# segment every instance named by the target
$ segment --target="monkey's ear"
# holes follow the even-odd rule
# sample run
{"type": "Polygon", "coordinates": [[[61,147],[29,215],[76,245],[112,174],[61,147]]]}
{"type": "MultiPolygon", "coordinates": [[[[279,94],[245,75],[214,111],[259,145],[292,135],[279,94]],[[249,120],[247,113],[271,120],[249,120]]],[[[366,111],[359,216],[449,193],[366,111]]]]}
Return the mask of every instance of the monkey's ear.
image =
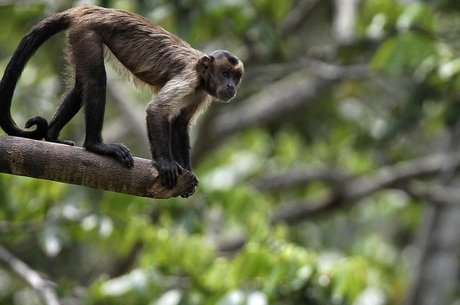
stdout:
{"type": "Polygon", "coordinates": [[[213,59],[206,55],[199,59],[197,66],[197,70],[199,74],[199,75],[203,76],[207,71],[209,67],[211,64],[212,60],[213,59]]]}

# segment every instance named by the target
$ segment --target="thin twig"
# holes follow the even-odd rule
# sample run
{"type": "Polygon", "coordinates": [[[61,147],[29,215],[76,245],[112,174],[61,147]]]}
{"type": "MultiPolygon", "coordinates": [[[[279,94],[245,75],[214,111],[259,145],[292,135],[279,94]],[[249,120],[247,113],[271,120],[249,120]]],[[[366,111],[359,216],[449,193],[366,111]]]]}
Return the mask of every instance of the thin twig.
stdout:
{"type": "Polygon", "coordinates": [[[47,305],[60,305],[58,298],[54,290],[51,286],[49,281],[45,280],[39,273],[32,269],[25,263],[16,257],[9,251],[4,247],[0,244],[0,260],[27,283],[31,287],[39,294],[43,301],[47,305]]]}

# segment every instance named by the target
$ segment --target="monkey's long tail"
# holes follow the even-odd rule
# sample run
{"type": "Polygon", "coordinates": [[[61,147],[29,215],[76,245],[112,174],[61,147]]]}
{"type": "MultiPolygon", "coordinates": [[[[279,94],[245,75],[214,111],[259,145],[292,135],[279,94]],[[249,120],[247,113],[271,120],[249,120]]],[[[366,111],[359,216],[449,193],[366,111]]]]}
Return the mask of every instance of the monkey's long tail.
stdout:
{"type": "Polygon", "coordinates": [[[29,119],[26,123],[24,127],[29,128],[35,125],[35,130],[28,131],[24,130],[17,126],[11,115],[11,104],[15,88],[25,66],[27,62],[42,44],[52,36],[59,32],[67,29],[70,24],[70,17],[64,12],[50,16],[32,28],[30,32],[23,37],[6,68],[3,77],[0,82],[0,126],[8,135],[37,139],[44,139],[48,130],[48,121],[40,116],[29,119]]]}

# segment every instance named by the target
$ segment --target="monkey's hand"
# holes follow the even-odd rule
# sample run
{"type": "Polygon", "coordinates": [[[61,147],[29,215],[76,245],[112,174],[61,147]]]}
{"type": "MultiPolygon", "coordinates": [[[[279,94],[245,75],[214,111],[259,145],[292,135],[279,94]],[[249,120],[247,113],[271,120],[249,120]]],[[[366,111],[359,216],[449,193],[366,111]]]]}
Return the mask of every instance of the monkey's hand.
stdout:
{"type": "Polygon", "coordinates": [[[154,165],[158,171],[160,175],[162,183],[165,186],[169,189],[171,189],[175,187],[177,183],[178,176],[183,172],[183,168],[173,160],[161,159],[154,162],[154,165]]]}

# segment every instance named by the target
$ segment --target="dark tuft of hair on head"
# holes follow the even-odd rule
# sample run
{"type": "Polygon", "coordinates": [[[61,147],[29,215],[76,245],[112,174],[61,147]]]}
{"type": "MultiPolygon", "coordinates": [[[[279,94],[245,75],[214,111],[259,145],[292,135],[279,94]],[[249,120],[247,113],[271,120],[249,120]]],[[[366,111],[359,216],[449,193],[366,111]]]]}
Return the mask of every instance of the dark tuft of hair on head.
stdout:
{"type": "Polygon", "coordinates": [[[230,53],[227,53],[226,56],[229,62],[233,65],[237,65],[239,61],[239,59],[237,57],[230,53]]]}
{"type": "Polygon", "coordinates": [[[229,63],[233,65],[237,65],[239,62],[239,61],[238,57],[237,57],[231,53],[225,50],[218,50],[211,53],[210,56],[217,58],[226,57],[229,62],[229,63]]]}

